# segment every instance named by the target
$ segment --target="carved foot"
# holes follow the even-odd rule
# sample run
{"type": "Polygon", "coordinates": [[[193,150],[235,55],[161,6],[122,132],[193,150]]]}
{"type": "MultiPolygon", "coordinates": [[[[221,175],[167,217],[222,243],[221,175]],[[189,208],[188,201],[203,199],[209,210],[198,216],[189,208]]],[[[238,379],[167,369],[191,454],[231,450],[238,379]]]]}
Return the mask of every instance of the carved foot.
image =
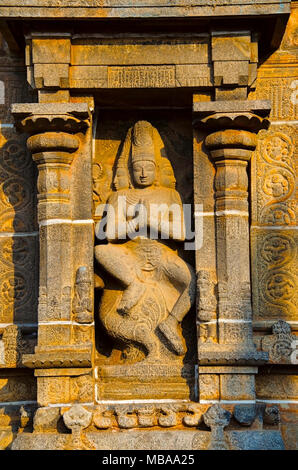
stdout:
{"type": "Polygon", "coordinates": [[[130,284],[123,293],[121,300],[117,309],[118,312],[123,315],[127,315],[132,308],[137,304],[144,292],[146,287],[145,284],[137,280],[136,280],[130,284]]]}
{"type": "Polygon", "coordinates": [[[167,319],[160,323],[158,328],[164,335],[168,340],[177,354],[181,355],[185,354],[186,350],[182,339],[178,331],[178,322],[174,316],[170,315],[169,315],[167,319]]]}

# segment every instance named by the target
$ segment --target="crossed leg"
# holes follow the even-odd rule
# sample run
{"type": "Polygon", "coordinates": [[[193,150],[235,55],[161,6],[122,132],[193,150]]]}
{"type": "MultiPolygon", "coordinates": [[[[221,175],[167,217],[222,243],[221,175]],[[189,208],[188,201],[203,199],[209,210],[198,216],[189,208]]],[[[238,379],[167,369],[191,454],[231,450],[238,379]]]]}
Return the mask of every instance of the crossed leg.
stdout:
{"type": "Polygon", "coordinates": [[[194,300],[195,292],[195,278],[194,273],[190,266],[186,263],[174,253],[167,252],[165,261],[163,265],[164,271],[170,281],[175,285],[181,293],[168,317],[158,325],[160,330],[170,342],[172,346],[178,355],[183,355],[185,352],[185,347],[177,326],[182,320],[191,307],[194,300]]]}
{"type": "Polygon", "coordinates": [[[122,245],[115,245],[109,244],[107,245],[99,245],[95,247],[95,256],[97,260],[104,268],[108,272],[124,284],[126,288],[123,293],[121,300],[118,307],[118,311],[124,314],[128,314],[129,310],[136,304],[144,292],[146,285],[138,280],[136,274],[136,269],[137,259],[133,252],[124,246],[122,245]]]}

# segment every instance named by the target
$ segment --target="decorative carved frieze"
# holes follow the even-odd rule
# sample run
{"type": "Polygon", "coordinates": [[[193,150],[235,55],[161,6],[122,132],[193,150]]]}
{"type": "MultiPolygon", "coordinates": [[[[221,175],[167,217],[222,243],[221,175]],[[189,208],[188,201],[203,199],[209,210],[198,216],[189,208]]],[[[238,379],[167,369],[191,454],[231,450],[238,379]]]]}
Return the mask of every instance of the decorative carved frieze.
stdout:
{"type": "MultiPolygon", "coordinates": [[[[226,446],[225,429],[231,426],[240,430],[252,426],[257,419],[262,430],[263,420],[265,424],[269,424],[268,416],[275,414],[279,417],[279,408],[263,405],[246,404],[240,405],[204,405],[192,402],[178,402],[170,403],[125,404],[113,403],[109,404],[91,405],[78,404],[62,407],[41,407],[35,412],[34,421],[34,432],[53,432],[57,429],[59,418],[63,415],[63,421],[69,430],[74,426],[79,426],[87,431],[94,430],[98,432],[109,430],[120,431],[138,429],[151,430],[155,428],[167,429],[176,428],[188,430],[195,429],[205,424],[211,431],[210,446],[226,446]],[[237,423],[231,422],[234,417],[237,423]]],[[[270,423],[274,427],[279,424],[279,419],[272,419],[270,423]]]]}
{"type": "Polygon", "coordinates": [[[24,354],[22,361],[23,365],[30,368],[39,369],[66,368],[80,368],[85,367],[87,368],[91,366],[91,355],[92,347],[91,344],[82,346],[80,345],[74,345],[76,346],[62,349],[59,346],[55,348],[47,347],[40,348],[36,347],[34,354],[24,354]]]}

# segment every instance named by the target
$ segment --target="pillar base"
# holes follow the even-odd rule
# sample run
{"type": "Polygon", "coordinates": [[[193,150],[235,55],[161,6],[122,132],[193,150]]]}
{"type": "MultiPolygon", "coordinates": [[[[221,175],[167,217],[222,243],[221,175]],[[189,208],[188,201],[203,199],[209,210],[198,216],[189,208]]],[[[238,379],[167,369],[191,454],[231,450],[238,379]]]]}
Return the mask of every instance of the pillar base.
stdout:
{"type": "Polygon", "coordinates": [[[213,345],[209,348],[200,346],[199,351],[199,365],[204,365],[260,365],[264,364],[268,362],[268,355],[266,352],[262,351],[243,349],[244,350],[239,349],[235,350],[230,348],[225,344],[221,345],[213,345]]]}

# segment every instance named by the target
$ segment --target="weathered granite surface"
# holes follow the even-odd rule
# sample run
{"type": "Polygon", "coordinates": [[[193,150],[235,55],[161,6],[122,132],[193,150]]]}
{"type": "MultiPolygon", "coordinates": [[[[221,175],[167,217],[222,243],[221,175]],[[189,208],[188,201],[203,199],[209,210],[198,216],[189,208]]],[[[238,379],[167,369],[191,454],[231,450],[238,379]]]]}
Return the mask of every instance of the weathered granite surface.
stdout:
{"type": "Polygon", "coordinates": [[[296,280],[295,144],[297,120],[297,2],[269,0],[205,0],[72,1],[2,0],[0,10],[0,449],[104,449],[277,450],[297,448],[298,358],[296,280]]]}

